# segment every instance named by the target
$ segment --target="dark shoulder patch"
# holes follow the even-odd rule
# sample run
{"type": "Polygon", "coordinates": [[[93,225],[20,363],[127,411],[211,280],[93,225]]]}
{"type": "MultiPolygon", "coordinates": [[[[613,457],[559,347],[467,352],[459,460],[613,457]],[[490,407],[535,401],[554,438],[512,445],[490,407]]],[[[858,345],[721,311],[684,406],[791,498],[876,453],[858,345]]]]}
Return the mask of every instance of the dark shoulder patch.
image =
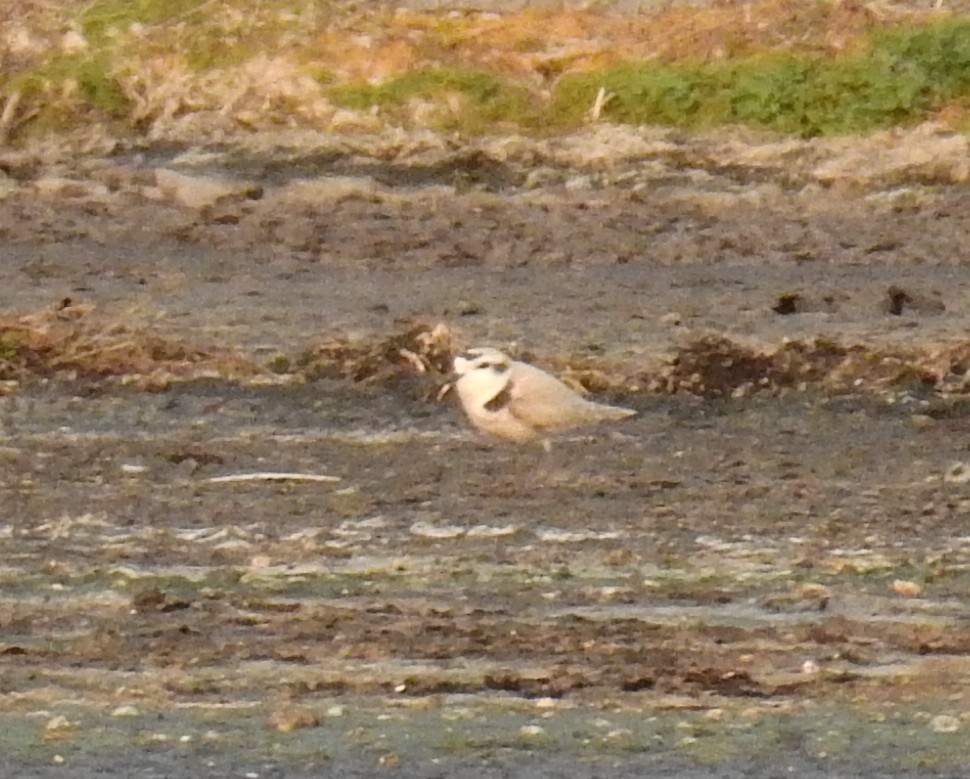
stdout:
{"type": "Polygon", "coordinates": [[[500,392],[484,404],[484,408],[491,412],[496,412],[501,410],[509,405],[512,399],[512,395],[511,391],[512,385],[510,381],[500,392]]]}

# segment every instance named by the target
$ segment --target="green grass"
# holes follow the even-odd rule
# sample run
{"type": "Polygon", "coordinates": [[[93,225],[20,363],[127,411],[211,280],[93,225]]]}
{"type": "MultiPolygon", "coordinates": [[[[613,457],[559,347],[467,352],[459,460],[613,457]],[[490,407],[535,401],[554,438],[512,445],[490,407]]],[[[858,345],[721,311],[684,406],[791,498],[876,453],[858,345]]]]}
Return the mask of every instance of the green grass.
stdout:
{"type": "Polygon", "coordinates": [[[89,42],[96,46],[102,44],[116,30],[121,32],[134,23],[149,25],[163,23],[187,14],[206,4],[206,0],[98,0],[86,8],[80,19],[81,32],[89,42]]]}
{"type": "Polygon", "coordinates": [[[34,124],[42,129],[56,128],[77,120],[77,108],[90,109],[108,119],[122,119],[128,115],[130,108],[129,100],[111,71],[110,58],[105,54],[82,53],[55,57],[41,66],[13,78],[9,85],[10,91],[20,91],[27,101],[37,103],[38,114],[34,124]]]}
{"type": "Polygon", "coordinates": [[[0,327],[0,360],[11,361],[20,357],[20,346],[21,338],[19,334],[16,330],[0,327]]]}
{"type": "Polygon", "coordinates": [[[554,93],[551,110],[560,124],[579,123],[601,87],[612,94],[603,115],[620,122],[701,128],[736,123],[810,136],[866,131],[920,120],[933,110],[970,94],[970,19],[955,18],[921,27],[876,31],[862,49],[833,59],[803,54],[771,53],[718,62],[632,63],[619,65],[597,73],[564,76],[554,93]]]}
{"type": "Polygon", "coordinates": [[[473,68],[453,67],[435,67],[414,71],[378,84],[362,83],[325,87],[328,97],[338,105],[363,111],[373,106],[382,107],[392,115],[404,118],[409,101],[418,98],[430,99],[451,94],[462,97],[461,110],[440,116],[440,128],[476,133],[503,122],[525,127],[537,126],[541,121],[541,114],[536,107],[536,101],[526,88],[494,74],[473,68]]]}
{"type": "Polygon", "coordinates": [[[836,58],[781,52],[770,52],[720,61],[641,62],[620,64],[598,72],[565,75],[557,84],[548,103],[543,104],[524,87],[491,73],[470,68],[444,67],[420,69],[377,84],[361,83],[323,87],[335,103],[362,111],[376,105],[392,117],[406,118],[407,103],[415,98],[436,99],[450,93],[462,96],[461,109],[442,121],[452,129],[479,131],[503,122],[526,129],[567,128],[582,124],[601,87],[611,95],[602,116],[623,123],[705,128],[729,124],[740,124],[809,136],[862,132],[921,120],[934,109],[970,95],[970,19],[954,18],[921,27],[876,31],[860,49],[836,58]]]}
{"type": "MultiPolygon", "coordinates": [[[[267,53],[274,48],[275,36],[282,28],[282,21],[270,26],[246,1],[224,0],[216,6],[205,0],[100,0],[85,10],[80,19],[81,31],[94,47],[110,47],[115,36],[122,39],[133,23],[149,26],[176,23],[166,35],[156,36],[153,43],[140,42],[149,49],[167,51],[177,48],[184,52],[188,66],[197,71],[240,64],[261,53],[267,53]],[[238,14],[218,12],[236,9],[238,14]],[[176,34],[178,41],[171,41],[169,36],[176,34]]],[[[282,11],[285,5],[279,2],[276,7],[282,11]]]]}

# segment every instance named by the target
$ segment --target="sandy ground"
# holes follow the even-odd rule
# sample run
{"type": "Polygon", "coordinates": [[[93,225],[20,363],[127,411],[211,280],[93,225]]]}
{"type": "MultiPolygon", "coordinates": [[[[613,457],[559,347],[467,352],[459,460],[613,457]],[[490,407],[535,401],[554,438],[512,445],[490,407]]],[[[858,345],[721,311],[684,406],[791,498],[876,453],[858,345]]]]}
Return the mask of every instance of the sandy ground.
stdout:
{"type": "MultiPolygon", "coordinates": [[[[966,774],[970,637],[966,414],[959,401],[940,406],[930,390],[886,397],[818,392],[724,400],[633,393],[614,399],[638,410],[636,419],[557,441],[551,452],[492,444],[472,435],[451,402],[435,403],[411,383],[361,386],[336,381],[260,388],[211,379],[152,392],[80,380],[34,384],[0,398],[3,491],[0,616],[0,766],[8,775],[253,776],[398,775],[675,776],[957,776],[966,774]],[[215,477],[261,470],[335,476],[333,482],[212,482],[215,477]]],[[[159,331],[238,349],[256,358],[297,353],[325,335],[383,336],[415,317],[448,323],[461,343],[517,344],[541,360],[585,353],[653,365],[686,338],[709,332],[764,346],[817,335],[864,345],[903,343],[924,351],[966,333],[970,322],[966,189],[921,187],[918,197],[817,191],[698,190],[550,187],[538,197],[513,186],[459,187],[439,197],[432,181],[386,195],[272,207],[252,198],[201,210],[170,202],[13,192],[0,201],[0,309],[25,313],[70,296],[159,331]],[[893,284],[908,291],[902,311],[886,309],[893,284]],[[783,295],[799,295],[797,313],[774,311],[783,295]]]]}

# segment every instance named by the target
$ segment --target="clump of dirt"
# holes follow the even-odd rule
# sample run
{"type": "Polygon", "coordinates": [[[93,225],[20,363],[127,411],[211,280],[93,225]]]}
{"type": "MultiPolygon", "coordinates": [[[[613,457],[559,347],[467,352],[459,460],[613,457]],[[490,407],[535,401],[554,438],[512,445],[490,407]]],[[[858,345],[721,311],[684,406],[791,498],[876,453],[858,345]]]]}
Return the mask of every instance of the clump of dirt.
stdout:
{"type": "Polygon", "coordinates": [[[54,306],[27,316],[0,318],[0,389],[10,392],[33,379],[88,380],[111,379],[146,389],[162,388],[176,381],[215,375],[231,379],[249,379],[261,374],[262,370],[251,361],[235,352],[204,348],[181,341],[162,337],[143,328],[116,321],[108,321],[94,314],[94,307],[65,298],[54,306]]]}
{"type": "Polygon", "coordinates": [[[345,336],[338,336],[311,347],[296,359],[297,369],[309,380],[326,379],[348,380],[356,384],[385,385],[395,382],[403,376],[440,377],[450,372],[453,354],[451,331],[444,325],[419,322],[411,325],[403,332],[375,340],[353,342],[345,336]]]}
{"type": "MultiPolygon", "coordinates": [[[[786,342],[773,351],[759,351],[722,336],[705,336],[680,348],[660,378],[649,383],[668,393],[684,392],[708,398],[741,397],[760,391],[775,393],[789,388],[804,389],[810,387],[831,391],[878,391],[890,389],[904,389],[916,386],[935,388],[951,370],[939,371],[940,356],[923,354],[907,349],[874,349],[861,345],[841,345],[826,339],[786,342]]],[[[970,344],[963,344],[963,350],[970,348],[970,344]]]]}
{"type": "Polygon", "coordinates": [[[774,385],[779,378],[771,357],[739,345],[724,337],[710,336],[695,341],[682,348],[671,362],[665,389],[669,392],[686,392],[707,397],[717,397],[734,394],[743,387],[764,388],[774,385]]]}

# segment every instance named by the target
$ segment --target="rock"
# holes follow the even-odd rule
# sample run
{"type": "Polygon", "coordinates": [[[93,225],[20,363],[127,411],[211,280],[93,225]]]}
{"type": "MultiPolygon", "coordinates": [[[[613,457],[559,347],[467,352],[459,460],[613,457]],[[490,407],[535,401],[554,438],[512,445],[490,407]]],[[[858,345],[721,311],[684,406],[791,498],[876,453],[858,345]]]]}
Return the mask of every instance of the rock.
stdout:
{"type": "Polygon", "coordinates": [[[63,177],[51,176],[47,176],[36,179],[32,184],[34,190],[39,194],[46,197],[52,197],[104,199],[108,195],[107,188],[103,185],[63,177]]]}
{"type": "Polygon", "coordinates": [[[678,327],[683,324],[683,317],[677,312],[672,311],[659,317],[659,322],[665,326],[678,327]]]}
{"type": "Polygon", "coordinates": [[[906,313],[929,314],[939,314],[944,312],[946,308],[938,293],[932,294],[926,294],[903,288],[892,284],[887,291],[886,296],[880,305],[880,310],[891,315],[900,316],[906,313]]]}
{"type": "Polygon", "coordinates": [[[378,186],[374,179],[364,176],[359,177],[339,176],[325,176],[315,179],[306,179],[294,181],[281,188],[274,196],[274,202],[313,205],[338,203],[350,199],[370,200],[378,197],[378,186]]]}
{"type": "Polygon", "coordinates": [[[49,732],[69,730],[76,728],[77,723],[71,721],[66,717],[62,715],[56,715],[47,721],[45,725],[45,730],[49,732]]]}
{"type": "Polygon", "coordinates": [[[555,162],[584,169],[605,169],[624,162],[649,160],[663,154],[677,152],[677,144],[670,140],[674,132],[665,128],[640,128],[622,125],[598,124],[575,133],[549,141],[537,143],[537,150],[542,157],[555,162]]]}
{"type": "Polygon", "coordinates": [[[14,180],[0,172],[0,200],[1,200],[14,193],[18,190],[18,185],[14,180]]]}
{"type": "Polygon", "coordinates": [[[198,209],[212,205],[222,200],[233,197],[250,197],[256,188],[250,183],[226,181],[214,177],[189,175],[168,169],[156,169],[155,174],[156,187],[162,196],[188,208],[198,209]]]}
{"type": "Polygon", "coordinates": [[[290,732],[294,730],[316,727],[320,725],[320,718],[310,710],[298,708],[287,708],[272,712],[268,718],[268,725],[273,729],[279,732],[290,732]]]}
{"type": "Polygon", "coordinates": [[[81,32],[77,30],[69,30],[62,36],[60,44],[63,51],[67,53],[72,54],[84,51],[89,48],[89,44],[87,40],[81,32]]]}
{"type": "Polygon", "coordinates": [[[801,587],[799,591],[800,597],[806,599],[810,599],[818,601],[827,601],[831,599],[832,595],[830,588],[822,584],[815,582],[806,582],[801,587]]]}
{"type": "Polygon", "coordinates": [[[906,597],[919,597],[922,592],[922,586],[915,582],[903,580],[895,580],[892,584],[890,588],[896,594],[906,597]]]}
{"type": "Polygon", "coordinates": [[[340,132],[366,132],[370,133],[378,131],[383,123],[379,116],[370,111],[355,111],[344,109],[337,109],[330,118],[330,126],[332,130],[340,132]]]}
{"type": "Polygon", "coordinates": [[[568,191],[585,191],[593,188],[594,184],[593,177],[589,175],[583,174],[584,175],[573,176],[567,179],[564,183],[564,188],[568,191]]]}
{"type": "Polygon", "coordinates": [[[808,313],[833,313],[838,310],[840,301],[848,297],[834,293],[828,293],[820,295],[805,294],[800,292],[786,292],[779,295],[775,304],[770,308],[777,314],[784,316],[808,313]]]}
{"type": "Polygon", "coordinates": [[[937,422],[932,416],[925,414],[912,414],[909,421],[916,430],[926,430],[932,427],[937,422]]]}
{"type": "Polygon", "coordinates": [[[961,724],[960,719],[950,715],[941,714],[933,717],[930,721],[929,725],[931,730],[936,733],[954,733],[960,730],[961,724]]]}
{"type": "Polygon", "coordinates": [[[12,54],[23,57],[31,57],[42,53],[49,48],[49,44],[25,25],[13,23],[13,19],[6,18],[2,35],[2,41],[4,45],[12,54]]]}
{"type": "Polygon", "coordinates": [[[541,166],[529,170],[524,180],[523,189],[530,190],[553,186],[560,184],[564,181],[564,175],[562,171],[546,166],[541,166]]]}
{"type": "Polygon", "coordinates": [[[952,484],[965,484],[970,481],[970,467],[964,462],[955,462],[946,471],[943,476],[943,481],[952,484]]]}

